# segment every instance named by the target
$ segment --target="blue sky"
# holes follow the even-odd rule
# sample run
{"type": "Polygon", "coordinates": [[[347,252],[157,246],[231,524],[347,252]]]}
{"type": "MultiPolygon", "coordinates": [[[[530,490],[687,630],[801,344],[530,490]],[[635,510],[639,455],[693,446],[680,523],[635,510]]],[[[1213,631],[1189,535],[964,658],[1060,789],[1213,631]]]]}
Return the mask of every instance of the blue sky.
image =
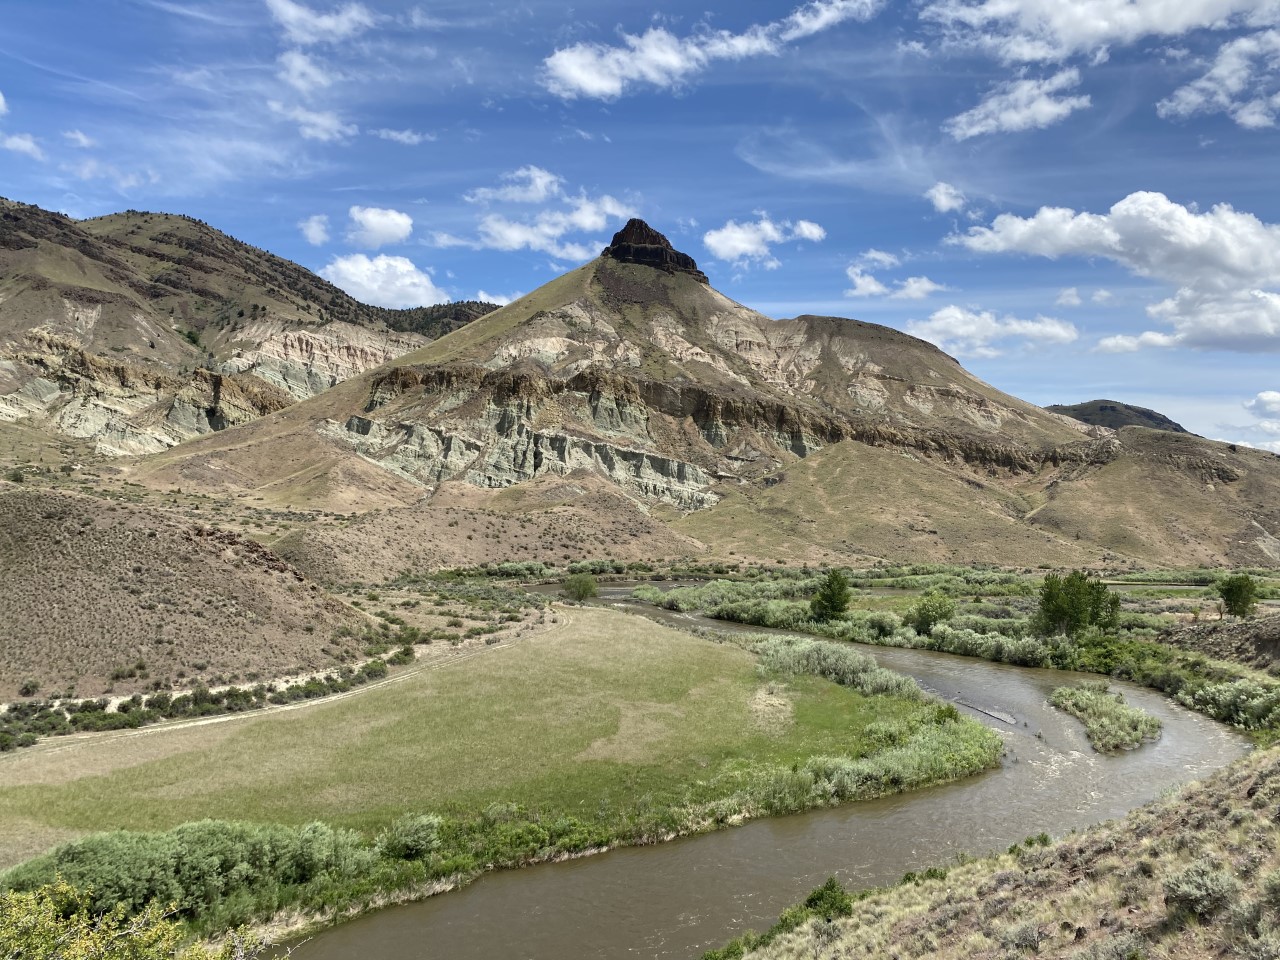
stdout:
{"type": "Polygon", "coordinates": [[[673,2],[497,3],[417,0],[4,0],[0,13],[0,194],[84,218],[128,208],[186,213],[320,272],[363,299],[395,306],[524,293],[595,254],[629,215],[641,215],[697,259],[721,291],[774,317],[820,312],[889,324],[935,341],[997,387],[1042,404],[1106,397],[1152,406],[1210,437],[1280,447],[1280,0],[828,0],[687,5],[673,2]]]}

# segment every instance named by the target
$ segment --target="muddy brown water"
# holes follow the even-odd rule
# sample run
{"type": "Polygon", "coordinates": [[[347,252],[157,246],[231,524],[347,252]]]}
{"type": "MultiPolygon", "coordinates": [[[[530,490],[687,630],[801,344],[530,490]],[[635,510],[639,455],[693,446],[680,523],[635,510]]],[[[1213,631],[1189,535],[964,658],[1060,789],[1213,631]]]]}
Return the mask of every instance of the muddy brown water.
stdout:
{"type": "MultiPolygon", "coordinates": [[[[1245,755],[1247,739],[1144,688],[1116,682],[1128,701],[1163,719],[1161,740],[1112,758],[1093,753],[1078,722],[1047,705],[1049,691],[1086,675],[1014,667],[934,652],[864,647],[881,665],[916,678],[924,687],[1000,731],[1008,753],[999,769],[957,783],[811,813],[755,821],[739,827],[654,846],[626,848],[582,859],[489,874],[459,891],[376,912],[318,934],[298,950],[299,960],[336,960],[359,956],[391,960],[556,960],[576,958],[691,958],[750,928],[765,929],[785,909],[832,875],[854,888],[893,882],[906,871],[944,863],[963,853],[981,855],[1043,831],[1055,836],[1115,817],[1245,755]]],[[[627,604],[629,585],[606,585],[600,601],[674,624],[733,628],[729,624],[627,604]]]]}

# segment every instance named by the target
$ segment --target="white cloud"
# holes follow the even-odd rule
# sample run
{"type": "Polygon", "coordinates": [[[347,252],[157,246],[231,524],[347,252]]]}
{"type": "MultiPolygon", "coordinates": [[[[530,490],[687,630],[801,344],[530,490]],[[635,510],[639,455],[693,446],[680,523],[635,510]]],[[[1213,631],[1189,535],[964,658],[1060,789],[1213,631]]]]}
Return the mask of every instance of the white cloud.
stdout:
{"type": "Polygon", "coordinates": [[[890,267],[899,265],[898,257],[876,250],[868,250],[846,269],[846,275],[853,286],[843,292],[845,296],[854,298],[884,296],[890,299],[909,300],[923,300],[937,292],[950,289],[923,276],[916,276],[896,281],[896,288],[892,289],[866,270],[871,265],[890,267]]]}
{"type": "Polygon", "coordinates": [[[1110,302],[1114,297],[1110,290],[1103,289],[1098,289],[1092,293],[1090,298],[1093,303],[1098,304],[1104,304],[1110,302]]]}
{"type": "Polygon", "coordinates": [[[63,132],[62,136],[74,147],[82,149],[87,149],[96,145],[95,141],[78,129],[74,129],[63,132]]]}
{"type": "Polygon", "coordinates": [[[871,266],[882,268],[892,268],[898,266],[901,261],[896,255],[873,248],[858,256],[857,264],[864,267],[871,266]]]}
{"type": "Polygon", "coordinates": [[[1244,403],[1245,408],[1256,416],[1263,418],[1276,418],[1280,421],[1280,391],[1262,391],[1251,400],[1244,403]]]}
{"type": "Polygon", "coordinates": [[[539,167],[530,165],[500,176],[500,186],[475,188],[464,195],[465,201],[487,205],[504,204],[524,205],[538,203],[553,204],[531,216],[525,214],[515,217],[495,212],[486,213],[478,220],[476,238],[462,237],[444,232],[433,232],[431,242],[438,247],[463,247],[505,251],[530,250],[543,252],[561,260],[582,261],[595,256],[604,245],[604,240],[577,241],[567,239],[571,234],[603,231],[613,220],[624,220],[636,214],[629,204],[608,195],[592,197],[581,191],[575,195],[566,190],[563,178],[539,167]]]}
{"type": "Polygon", "coordinates": [[[36,141],[30,134],[21,133],[10,135],[0,135],[0,148],[28,156],[36,160],[44,160],[43,152],[36,141]]]}
{"type": "Polygon", "coordinates": [[[583,196],[567,199],[568,209],[541,210],[532,220],[513,220],[499,214],[487,214],[479,221],[479,247],[504,251],[528,250],[539,251],[565,260],[582,261],[595,256],[604,243],[600,242],[589,245],[579,242],[566,242],[562,239],[571,232],[593,232],[603,230],[610,220],[625,220],[635,213],[630,207],[608,195],[593,199],[583,196]]]}
{"type": "Polygon", "coordinates": [[[435,286],[430,274],[420,270],[407,258],[380,254],[372,259],[362,253],[335,258],[320,271],[321,275],[360,301],[384,307],[400,309],[449,302],[448,293],[435,286]]]}
{"type": "Polygon", "coordinates": [[[348,210],[352,225],[347,235],[348,241],[355,245],[372,249],[407,240],[412,233],[413,221],[409,215],[393,209],[353,206],[348,210]]]}
{"type": "Polygon", "coordinates": [[[925,276],[915,276],[899,281],[897,289],[889,295],[889,299],[920,300],[927,298],[935,293],[950,290],[947,286],[935,282],[925,276]]]}
{"type": "Polygon", "coordinates": [[[1129,45],[1145,37],[1179,37],[1192,31],[1271,22],[1277,13],[1274,0],[1045,0],[933,0],[922,9],[921,18],[941,24],[951,41],[987,50],[1007,62],[1059,61],[1076,54],[1104,52],[1109,45],[1129,45]]]}
{"type": "Polygon", "coordinates": [[[289,50],[279,56],[278,61],[280,68],[277,75],[283,81],[305,95],[330,86],[334,79],[305,53],[299,50],[289,50]]]}
{"type": "Polygon", "coordinates": [[[1077,288],[1072,287],[1062,289],[1059,293],[1055,301],[1055,305],[1073,307],[1082,305],[1082,299],[1077,288]]]}
{"type": "Polygon", "coordinates": [[[358,127],[353,124],[347,124],[333,111],[313,111],[300,107],[287,107],[278,101],[268,101],[268,106],[271,111],[284,118],[294,121],[299,125],[299,132],[303,138],[327,142],[339,141],[358,133],[358,127]]]}
{"type": "Polygon", "coordinates": [[[361,3],[348,3],[328,13],[321,13],[293,0],[264,0],[272,16],[280,24],[289,40],[300,45],[307,45],[322,42],[336,42],[356,36],[372,27],[375,22],[374,15],[361,3]]]}
{"type": "Polygon", "coordinates": [[[658,26],[637,35],[623,33],[621,46],[584,42],[556,50],[543,64],[543,84],[551,93],[566,99],[581,97],[615,99],[640,83],[667,90],[679,86],[717,60],[736,60],[779,52],[782,45],[807,37],[850,20],[868,20],[880,10],[884,0],[815,0],[793,10],[786,18],[763,25],[753,25],[741,33],[706,30],[683,39],[658,26]]]}
{"type": "Polygon", "coordinates": [[[933,343],[945,351],[961,356],[994,357],[1003,353],[998,345],[1010,340],[1022,347],[1069,344],[1079,338],[1078,330],[1071,323],[1054,318],[1039,316],[1032,320],[1024,320],[1012,317],[999,318],[991,311],[976,311],[950,304],[935,312],[925,321],[911,321],[906,326],[907,332],[933,343]]]}
{"type": "Polygon", "coordinates": [[[484,202],[541,203],[563,194],[563,178],[537,166],[529,165],[502,175],[503,186],[477,188],[464,195],[464,199],[472,203],[484,202]]]}
{"type": "Polygon", "coordinates": [[[493,294],[481,289],[477,291],[475,299],[479,301],[497,304],[500,306],[505,306],[517,300],[525,294],[518,291],[508,295],[493,294]]]}
{"type": "Polygon", "coordinates": [[[819,225],[808,220],[774,222],[766,213],[758,213],[759,219],[754,222],[739,223],[731,219],[721,227],[704,233],[703,242],[707,249],[719,260],[743,266],[753,263],[769,270],[781,265],[772,253],[771,244],[802,240],[816,243],[826,238],[826,230],[819,225]]]}
{"type": "Polygon", "coordinates": [[[883,296],[889,294],[889,289],[880,281],[856,265],[850,265],[846,270],[846,274],[853,286],[843,292],[846,297],[862,297],[883,296]]]}
{"type": "Polygon", "coordinates": [[[369,131],[370,134],[381,139],[386,140],[408,146],[415,146],[425,142],[437,140],[435,134],[422,133],[409,129],[399,130],[383,128],[369,131]]]}
{"type": "Polygon", "coordinates": [[[976,227],[955,241],[977,252],[1033,254],[1055,259],[1062,256],[1103,257],[1123,265],[1136,275],[1165,281],[1175,289],[1171,296],[1146,308],[1148,315],[1171,326],[1172,333],[1155,332],[1106,338],[1098,347],[1109,350],[1130,350],[1142,347],[1180,345],[1210,349],[1280,351],[1280,233],[1280,225],[1264,223],[1255,216],[1222,203],[1203,213],[1173,202],[1161,193],[1142,192],[1129,195],[1104,214],[1078,213],[1072,209],[1044,207],[1029,219],[1003,213],[988,227],[976,227]]]}
{"type": "Polygon", "coordinates": [[[1133,352],[1148,347],[1166,348],[1176,346],[1179,338],[1171,335],[1155,331],[1148,331],[1136,336],[1128,335],[1114,335],[1102,338],[1098,342],[1096,351],[1106,353],[1122,353],[1133,352]]]}
{"type": "Polygon", "coordinates": [[[314,215],[303,220],[298,223],[299,228],[307,242],[314,246],[319,246],[328,242],[330,238],[329,229],[329,218],[325,215],[314,215]]]}
{"type": "Polygon", "coordinates": [[[1184,119],[1202,113],[1226,113],[1240,126],[1250,129],[1275,127],[1280,110],[1280,90],[1276,89],[1275,68],[1280,65],[1280,30],[1273,29],[1234,39],[1220,48],[1210,69],[1198,79],[1181,87],[1156,105],[1161,118],[1184,119]]]}
{"type": "Polygon", "coordinates": [[[0,92],[0,116],[6,115],[9,111],[8,105],[2,92],[0,92]]]}
{"type": "Polygon", "coordinates": [[[963,193],[951,184],[944,182],[938,182],[922,195],[931,202],[937,212],[944,213],[962,210],[966,204],[966,199],[963,193]]]}
{"type": "Polygon", "coordinates": [[[1063,92],[1079,85],[1081,76],[1076,68],[1070,68],[1043,79],[1024,78],[998,84],[978,106],[946,121],[942,127],[954,140],[961,141],[984,134],[1042,129],[1061,121],[1073,112],[1091,106],[1089,95],[1057,96],[1063,92]]]}

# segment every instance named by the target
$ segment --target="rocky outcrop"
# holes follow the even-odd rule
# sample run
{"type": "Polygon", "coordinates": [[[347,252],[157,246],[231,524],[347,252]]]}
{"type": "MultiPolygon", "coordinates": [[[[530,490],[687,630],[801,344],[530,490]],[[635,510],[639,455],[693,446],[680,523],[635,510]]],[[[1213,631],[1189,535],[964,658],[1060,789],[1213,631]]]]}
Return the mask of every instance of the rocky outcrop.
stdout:
{"type": "Polygon", "coordinates": [[[670,273],[682,273],[693,277],[702,283],[709,284],[709,278],[698,268],[693,258],[674,249],[666,237],[641,220],[633,218],[614,236],[609,246],[603,250],[602,256],[624,263],[640,264],[670,273]]]}
{"type": "Polygon", "coordinates": [[[416,334],[373,330],[347,323],[336,322],[320,326],[308,326],[260,323],[248,326],[241,333],[248,345],[237,347],[232,357],[218,366],[225,373],[252,374],[299,399],[309,398],[351,377],[383,364],[429,343],[428,338],[416,334]]]}
{"type": "Polygon", "coordinates": [[[90,354],[74,341],[37,331],[28,337],[28,350],[8,361],[9,377],[21,386],[0,398],[0,419],[42,421],[64,435],[94,441],[97,452],[111,456],[135,455],[158,452],[191,438],[246,423],[292,404],[292,396],[253,376],[223,374],[201,368],[183,376],[90,354]]]}

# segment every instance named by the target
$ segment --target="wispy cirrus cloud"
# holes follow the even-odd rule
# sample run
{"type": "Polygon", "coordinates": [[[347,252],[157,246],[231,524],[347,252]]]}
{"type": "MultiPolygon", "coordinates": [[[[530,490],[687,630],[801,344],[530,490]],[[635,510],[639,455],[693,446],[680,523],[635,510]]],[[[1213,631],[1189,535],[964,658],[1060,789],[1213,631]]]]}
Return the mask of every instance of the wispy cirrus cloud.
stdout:
{"type": "Polygon", "coordinates": [[[730,61],[778,53],[785,45],[849,21],[870,19],[883,7],[883,0],[815,0],[795,9],[783,19],[750,27],[740,33],[706,29],[681,38],[662,27],[652,27],[641,34],[622,34],[622,44],[614,45],[584,41],[557,50],[543,62],[543,84],[552,94],[568,100],[580,97],[613,100],[640,86],[668,89],[678,88],[717,61],[730,61]]]}
{"type": "Polygon", "coordinates": [[[264,0],[272,17],[283,29],[287,38],[292,42],[303,46],[326,42],[333,43],[353,38],[373,27],[377,21],[375,15],[361,3],[347,3],[329,12],[320,12],[294,0],[264,0]]]}
{"type": "Polygon", "coordinates": [[[1078,68],[1070,68],[1041,79],[1022,78],[998,84],[977,106],[946,121],[942,127],[954,140],[961,141],[987,134],[1043,129],[1061,121],[1077,110],[1088,108],[1092,103],[1090,95],[1062,95],[1080,84],[1081,78],[1078,68]]]}

